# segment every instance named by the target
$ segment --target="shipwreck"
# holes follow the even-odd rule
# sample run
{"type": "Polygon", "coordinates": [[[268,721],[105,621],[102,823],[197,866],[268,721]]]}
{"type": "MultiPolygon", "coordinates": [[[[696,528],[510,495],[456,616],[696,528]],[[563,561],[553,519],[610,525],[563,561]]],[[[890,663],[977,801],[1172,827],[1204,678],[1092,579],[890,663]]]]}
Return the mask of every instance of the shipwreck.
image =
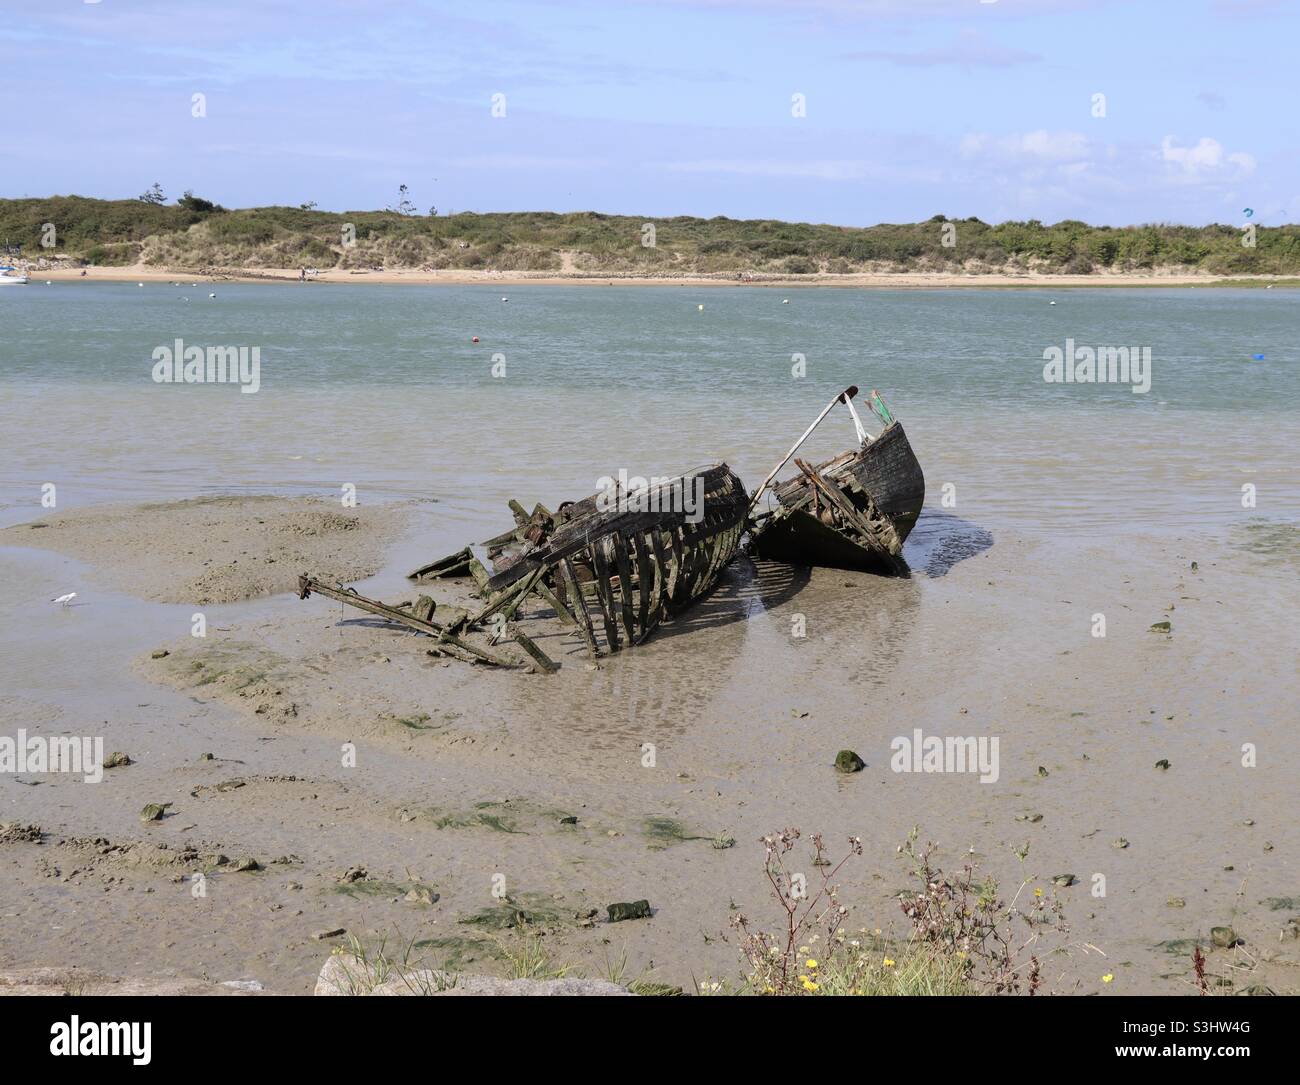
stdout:
{"type": "Polygon", "coordinates": [[[417,585],[453,578],[472,578],[477,609],[441,606],[428,594],[395,606],[367,598],[350,588],[303,574],[297,582],[300,599],[319,594],[430,636],[432,653],[489,665],[519,666],[550,674],[560,667],[518,624],[526,604],[540,603],[579,640],[592,660],[643,643],[661,623],[710,592],[745,540],[752,556],[794,564],[865,568],[905,575],[902,548],[924,500],[924,476],[904,432],[875,390],[869,403],[885,427],[875,439],[867,434],[852,403],[859,389],[850,386],[832,400],[752,495],[727,464],[719,463],[667,478],[607,477],[600,493],[561,505],[553,512],[538,503],[530,514],[516,501],[508,503],[516,523],[510,530],[413,570],[407,578],[417,585]],[[846,404],[858,437],[858,447],[815,467],[795,458],[799,474],[777,485],[774,480],[832,408],[846,404]],[[502,651],[510,643],[524,652],[522,660],[502,651]],[[776,507],[756,511],[766,494],[776,507]]]}

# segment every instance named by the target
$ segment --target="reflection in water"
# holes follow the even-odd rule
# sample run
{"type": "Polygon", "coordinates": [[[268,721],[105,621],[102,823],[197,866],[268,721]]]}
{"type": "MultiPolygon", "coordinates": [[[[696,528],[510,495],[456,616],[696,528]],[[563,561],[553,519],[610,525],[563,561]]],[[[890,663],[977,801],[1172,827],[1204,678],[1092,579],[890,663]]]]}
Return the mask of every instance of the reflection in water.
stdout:
{"type": "Polygon", "coordinates": [[[948,512],[925,507],[922,512],[905,545],[904,556],[912,566],[921,568],[929,578],[942,577],[961,561],[985,551],[993,545],[993,536],[987,529],[948,512]]]}

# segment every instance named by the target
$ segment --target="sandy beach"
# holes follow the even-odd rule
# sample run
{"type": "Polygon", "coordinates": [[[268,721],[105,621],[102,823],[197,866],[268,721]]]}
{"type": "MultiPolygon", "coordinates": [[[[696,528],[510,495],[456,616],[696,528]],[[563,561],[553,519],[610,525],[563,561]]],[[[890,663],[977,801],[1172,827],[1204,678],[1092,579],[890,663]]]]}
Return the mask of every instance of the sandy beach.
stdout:
{"type": "MultiPolygon", "coordinates": [[[[729,919],[737,912],[771,923],[758,837],[791,824],[835,842],[861,835],[865,855],[842,876],[851,927],[904,932],[895,894],[909,881],[895,850],[915,824],[952,867],[972,856],[1011,893],[1024,881],[1062,896],[1072,949],[1048,958],[1051,990],[1124,994],[1190,991],[1189,948],[1213,926],[1231,923],[1244,944],[1210,951],[1212,968],[1236,985],[1297,989],[1300,942],[1278,940],[1295,899],[1296,822],[1288,813],[1296,732],[1271,706],[1294,704],[1297,692],[1285,591],[1261,596],[1259,576],[1275,576],[1275,547],[1149,537],[1129,546],[1122,565],[1101,541],[1054,547],[927,509],[906,548],[914,574],[905,580],[736,560],[713,595],[639,649],[588,664],[577,639],[536,611],[524,623],[563,667],[554,677],[481,668],[428,655],[429,639],[317,597],[301,602],[267,566],[332,570],[370,595],[398,603],[414,594],[404,578],[424,534],[401,505],[360,508],[352,526],[297,499],[254,496],[89,509],[4,530],[0,566],[25,597],[4,602],[5,621],[26,621],[34,665],[76,675],[78,691],[62,701],[9,699],[3,732],[98,733],[132,760],[94,787],[63,775],[7,779],[3,834],[0,912],[30,921],[5,966],[80,970],[214,982],[252,981],[275,993],[310,992],[335,930],[417,944],[420,959],[471,972],[497,973],[520,942],[491,892],[500,878],[553,959],[595,978],[625,953],[629,975],[688,989],[701,980],[735,981],[741,965],[729,919]],[[890,741],[915,730],[1001,736],[1001,780],[891,772],[890,741]],[[606,924],[605,905],[646,897],[656,911],[650,921],[606,924]],[[83,606],[30,609],[76,581],[83,606]],[[1110,599],[1108,637],[1087,635],[1097,598],[1110,599]],[[844,776],[831,766],[839,749],[856,749],[867,768],[844,776]],[[171,803],[161,821],[140,822],[145,803],[171,803]],[[1243,741],[1261,750],[1257,769],[1240,767],[1243,741]],[[191,636],[194,610],[206,612],[206,637],[191,636]],[[791,637],[794,616],[805,616],[807,637],[791,637]],[[206,874],[206,895],[193,896],[194,872],[206,874]]],[[[433,585],[440,605],[466,601],[466,581],[433,585]]]]}
{"type": "MultiPolygon", "coordinates": [[[[1083,275],[1032,273],[1025,274],[921,272],[804,275],[787,277],[764,275],[742,280],[734,276],[683,276],[677,277],[607,276],[579,273],[558,274],[543,272],[394,269],[365,271],[329,269],[309,278],[310,283],[442,285],[542,285],[807,288],[811,287],[875,289],[949,289],[961,287],[1000,288],[1032,287],[1042,288],[1211,286],[1241,281],[1241,277],[1165,271],[1146,273],[1100,271],[1083,275]]],[[[84,269],[62,268],[31,271],[32,282],[79,281],[171,283],[185,285],[226,281],[249,282],[299,282],[299,268],[236,268],[196,271],[137,265],[126,267],[93,267],[84,269]]],[[[1250,276],[1249,281],[1286,286],[1300,285],[1293,277],[1250,276]]]]}

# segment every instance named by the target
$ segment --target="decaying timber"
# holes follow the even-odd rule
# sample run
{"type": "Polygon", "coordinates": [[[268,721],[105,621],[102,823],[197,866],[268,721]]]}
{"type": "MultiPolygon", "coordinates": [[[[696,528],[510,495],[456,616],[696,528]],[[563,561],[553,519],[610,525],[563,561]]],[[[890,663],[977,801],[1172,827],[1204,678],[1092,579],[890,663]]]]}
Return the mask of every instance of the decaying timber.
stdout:
{"type": "MultiPolygon", "coordinates": [[[[753,517],[748,550],[753,556],[796,564],[903,572],[906,567],[901,561],[902,546],[916,521],[924,499],[924,476],[901,425],[895,420],[877,392],[871,392],[870,404],[885,427],[873,440],[863,428],[851,401],[858,390],[853,386],[831,402],[848,405],[859,437],[859,446],[815,467],[795,459],[800,474],[771,488],[777,507],[753,517]]],[[[755,495],[754,504],[780,469],[780,464],[755,495]]]]}
{"type": "Polygon", "coordinates": [[[615,488],[577,502],[565,502],[553,513],[538,504],[530,514],[515,502],[509,503],[517,526],[481,544],[491,572],[470,546],[413,571],[408,578],[418,583],[472,576],[481,605],[474,613],[457,612],[455,623],[439,621],[440,612],[431,597],[422,596],[413,604],[396,607],[365,598],[340,585],[331,586],[306,575],[299,578],[300,598],[315,592],[435,637],[438,652],[500,666],[521,663],[548,674],[559,667],[518,624],[523,606],[534,597],[561,621],[592,657],[642,643],[662,621],[708,592],[736,553],[746,527],[749,498],[741,480],[723,463],[670,479],[656,479],[632,489],[615,488]],[[512,640],[526,654],[523,660],[508,659],[493,649],[502,640],[512,640]],[[469,639],[476,635],[488,638],[486,647],[469,639]]]}

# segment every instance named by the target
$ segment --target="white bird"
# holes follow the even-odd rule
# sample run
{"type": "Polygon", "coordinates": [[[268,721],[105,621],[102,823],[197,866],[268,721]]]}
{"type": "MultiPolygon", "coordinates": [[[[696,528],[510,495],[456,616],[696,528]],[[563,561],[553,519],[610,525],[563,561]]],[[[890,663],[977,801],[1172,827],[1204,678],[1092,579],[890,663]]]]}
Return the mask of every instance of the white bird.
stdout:
{"type": "Polygon", "coordinates": [[[143,287],[144,285],[144,283],[142,282],[138,282],[137,285],[139,287],[143,287]]]}
{"type": "Polygon", "coordinates": [[[789,304],[789,299],[783,299],[782,304],[789,304]]]}
{"type": "Polygon", "coordinates": [[[68,606],[72,600],[76,598],[77,594],[76,592],[71,592],[52,599],[51,602],[68,606]]]}
{"type": "Polygon", "coordinates": [[[508,302],[508,297],[503,296],[501,299],[502,302],[508,302]]]}
{"type": "Polygon", "coordinates": [[[209,296],[210,299],[216,297],[216,293],[210,293],[209,296]]]}
{"type": "Polygon", "coordinates": [[[1053,306],[1057,304],[1056,301],[1052,300],[1053,301],[1049,301],[1049,305],[1053,306]]]}

